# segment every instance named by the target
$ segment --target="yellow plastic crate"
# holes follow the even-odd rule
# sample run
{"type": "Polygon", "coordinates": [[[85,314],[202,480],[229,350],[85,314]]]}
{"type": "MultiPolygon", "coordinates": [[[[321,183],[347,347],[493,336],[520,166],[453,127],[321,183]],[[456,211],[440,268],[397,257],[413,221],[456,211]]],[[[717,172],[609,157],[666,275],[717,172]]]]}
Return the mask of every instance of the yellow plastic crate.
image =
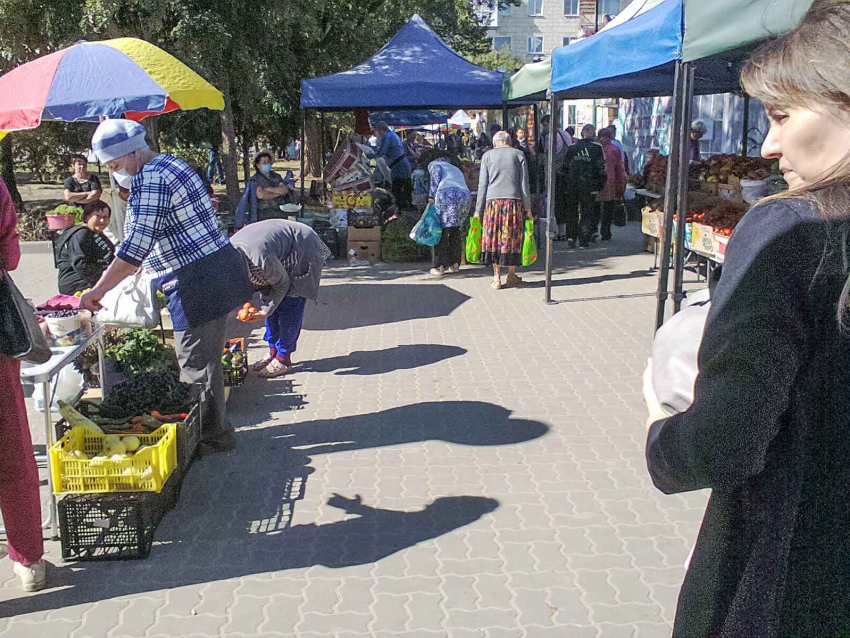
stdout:
{"type": "Polygon", "coordinates": [[[95,461],[68,458],[68,453],[81,450],[91,457],[101,454],[106,436],[86,428],[76,426],[49,449],[54,494],[74,493],[160,492],[177,465],[177,424],[165,424],[149,435],[125,435],[138,437],[142,445],[151,446],[136,453],[127,459],[115,460],[110,459],[95,461]]]}

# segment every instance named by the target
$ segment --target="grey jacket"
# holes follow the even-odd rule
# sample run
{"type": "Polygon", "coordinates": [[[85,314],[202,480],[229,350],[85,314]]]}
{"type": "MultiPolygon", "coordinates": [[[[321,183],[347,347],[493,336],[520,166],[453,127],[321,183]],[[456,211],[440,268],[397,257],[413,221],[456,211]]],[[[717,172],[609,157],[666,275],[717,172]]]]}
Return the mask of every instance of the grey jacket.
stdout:
{"type": "Polygon", "coordinates": [[[231,243],[245,255],[252,264],[260,269],[263,280],[269,284],[269,290],[263,290],[261,312],[271,314],[286,296],[301,297],[308,299],[316,299],[323,266],[330,253],[320,237],[307,225],[287,220],[273,219],[249,224],[232,236],[231,243]]]}
{"type": "Polygon", "coordinates": [[[482,156],[475,215],[483,215],[487,200],[498,199],[522,199],[525,210],[531,210],[531,199],[529,185],[528,170],[525,154],[519,150],[506,146],[500,146],[488,151],[482,156]]]}

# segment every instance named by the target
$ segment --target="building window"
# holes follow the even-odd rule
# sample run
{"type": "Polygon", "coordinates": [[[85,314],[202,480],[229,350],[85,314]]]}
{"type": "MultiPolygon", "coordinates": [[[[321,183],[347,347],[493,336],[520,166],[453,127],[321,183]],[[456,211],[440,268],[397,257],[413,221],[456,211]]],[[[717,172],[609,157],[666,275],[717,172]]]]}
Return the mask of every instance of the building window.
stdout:
{"type": "Polygon", "coordinates": [[[513,4],[508,4],[499,7],[498,15],[504,17],[511,17],[513,14],[513,4]]]}
{"type": "Polygon", "coordinates": [[[496,36],[492,39],[493,41],[493,49],[498,51],[504,48],[511,49],[511,36],[496,36]]]}
{"type": "Polygon", "coordinates": [[[568,46],[578,39],[574,37],[563,36],[563,46],[568,46]]]}
{"type": "Polygon", "coordinates": [[[570,16],[575,16],[579,15],[579,0],[564,0],[564,14],[570,16]]]}
{"type": "Polygon", "coordinates": [[[543,54],[543,36],[530,36],[528,39],[528,54],[543,54]]]}
{"type": "Polygon", "coordinates": [[[618,14],[621,10],[621,0],[599,0],[599,12],[601,16],[607,14],[613,16],[618,14]]]}
{"type": "Polygon", "coordinates": [[[543,16],[543,0],[528,0],[528,16],[543,16]]]}

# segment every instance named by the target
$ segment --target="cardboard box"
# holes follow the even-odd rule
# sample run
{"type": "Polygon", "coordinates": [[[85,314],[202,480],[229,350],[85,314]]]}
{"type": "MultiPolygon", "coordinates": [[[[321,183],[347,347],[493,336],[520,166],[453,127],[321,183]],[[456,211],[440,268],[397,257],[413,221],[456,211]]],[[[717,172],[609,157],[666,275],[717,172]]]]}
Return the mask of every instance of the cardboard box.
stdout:
{"type": "Polygon", "coordinates": [[[743,200],[739,180],[737,184],[718,184],[718,194],[721,198],[738,203],[743,202],[743,200]]]}
{"type": "Polygon", "coordinates": [[[642,213],[642,232],[651,237],[660,238],[663,222],[663,213],[651,212],[649,213],[642,213]]]}
{"type": "Polygon", "coordinates": [[[700,191],[708,193],[714,195],[718,195],[718,183],[711,183],[703,181],[700,184],[700,191]]]}
{"type": "Polygon", "coordinates": [[[381,242],[381,226],[376,226],[371,228],[365,228],[349,227],[348,240],[355,242],[381,242]]]}
{"type": "Polygon", "coordinates": [[[715,259],[718,263],[724,263],[726,250],[730,238],[724,235],[715,234],[714,236],[715,244],[716,248],[715,259]]]}
{"type": "MultiPolygon", "coordinates": [[[[381,241],[352,241],[349,236],[347,256],[350,260],[352,258],[360,260],[365,260],[372,264],[379,263],[381,255],[381,241]]],[[[349,235],[353,229],[349,227],[349,235]]]]}
{"type": "Polygon", "coordinates": [[[716,252],[714,238],[714,231],[712,227],[703,224],[696,223],[692,224],[691,241],[690,249],[701,255],[713,258],[716,252]]]}

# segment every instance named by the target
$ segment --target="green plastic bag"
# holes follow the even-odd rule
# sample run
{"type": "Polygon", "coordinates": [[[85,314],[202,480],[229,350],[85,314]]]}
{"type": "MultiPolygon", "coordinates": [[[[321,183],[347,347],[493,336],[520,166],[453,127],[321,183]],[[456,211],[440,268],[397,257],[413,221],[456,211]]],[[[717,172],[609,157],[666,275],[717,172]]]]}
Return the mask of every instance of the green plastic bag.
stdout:
{"type": "Polygon", "coordinates": [[[475,264],[480,262],[481,255],[482,229],[480,218],[474,216],[469,219],[470,227],[466,240],[466,262],[469,264],[475,264]]]}
{"type": "Polygon", "coordinates": [[[522,250],[522,266],[529,266],[535,263],[537,259],[537,248],[534,236],[534,222],[531,220],[525,220],[525,229],[522,250]]]}

